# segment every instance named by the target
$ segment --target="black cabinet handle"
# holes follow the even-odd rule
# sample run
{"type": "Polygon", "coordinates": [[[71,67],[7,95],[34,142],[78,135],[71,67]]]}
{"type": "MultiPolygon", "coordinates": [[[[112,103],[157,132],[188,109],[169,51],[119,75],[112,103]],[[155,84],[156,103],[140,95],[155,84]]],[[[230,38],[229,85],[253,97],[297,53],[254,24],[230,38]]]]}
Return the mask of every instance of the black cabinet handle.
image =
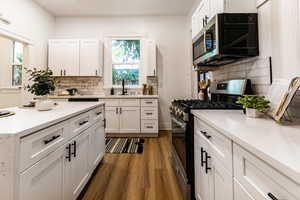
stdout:
{"type": "Polygon", "coordinates": [[[208,165],[208,159],[212,158],[211,157],[207,155],[209,154],[206,152],[205,153],[205,169],[206,175],[210,169],[211,170],[210,166],[209,168],[208,165]]]}
{"type": "Polygon", "coordinates": [[[79,123],[80,127],[81,126],[85,124],[88,123],[88,120],[86,120],[84,121],[79,123]]]}
{"type": "Polygon", "coordinates": [[[66,157],[66,158],[70,163],[71,161],[71,144],[67,144],[69,145],[65,148],[67,149],[68,153],[66,157]]]}
{"type": "Polygon", "coordinates": [[[273,200],[277,200],[279,199],[275,197],[272,193],[268,193],[268,196],[273,200]]]}
{"type": "Polygon", "coordinates": [[[116,114],[118,114],[118,108],[116,108],[116,114]]]}
{"type": "Polygon", "coordinates": [[[64,76],[66,76],[66,70],[64,70],[64,76]]]}
{"type": "Polygon", "coordinates": [[[206,153],[204,149],[201,147],[201,166],[203,167],[205,163],[204,159],[203,154],[206,153]]]}
{"type": "Polygon", "coordinates": [[[104,128],[106,128],[106,119],[103,119],[104,124],[104,128]]]}
{"type": "Polygon", "coordinates": [[[97,112],[96,115],[98,116],[103,113],[101,112],[97,112]]]}
{"type": "Polygon", "coordinates": [[[199,131],[208,139],[209,139],[212,137],[209,135],[208,134],[206,131],[199,131]]]}
{"type": "Polygon", "coordinates": [[[72,144],[74,152],[73,150],[72,154],[75,158],[77,154],[77,144],[75,140],[72,144]]]}
{"type": "Polygon", "coordinates": [[[55,135],[57,136],[53,136],[51,139],[47,140],[44,140],[44,144],[46,145],[51,142],[55,140],[61,136],[62,135],[55,135]]]}
{"type": "Polygon", "coordinates": [[[152,126],[146,126],[146,128],[151,129],[154,127],[152,126]]]}
{"type": "Polygon", "coordinates": [[[60,74],[62,77],[63,75],[63,71],[61,69],[60,74]]]}
{"type": "Polygon", "coordinates": [[[203,27],[205,27],[205,21],[203,17],[202,21],[203,23],[203,27]]]}

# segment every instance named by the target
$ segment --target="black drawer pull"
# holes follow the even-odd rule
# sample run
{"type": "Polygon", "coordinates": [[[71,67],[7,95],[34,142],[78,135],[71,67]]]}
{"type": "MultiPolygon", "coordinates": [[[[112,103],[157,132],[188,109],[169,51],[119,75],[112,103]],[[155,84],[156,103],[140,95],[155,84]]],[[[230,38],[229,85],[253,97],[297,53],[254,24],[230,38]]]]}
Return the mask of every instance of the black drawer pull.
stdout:
{"type": "Polygon", "coordinates": [[[146,126],[146,128],[151,129],[154,127],[152,126],[146,126]]]}
{"type": "Polygon", "coordinates": [[[75,158],[77,154],[77,144],[75,140],[72,144],[74,151],[73,150],[72,154],[75,158]]]}
{"type": "Polygon", "coordinates": [[[146,113],[146,115],[152,115],[154,113],[146,113]]]}
{"type": "Polygon", "coordinates": [[[208,134],[206,131],[199,131],[208,139],[209,139],[212,137],[209,135],[208,134]]]}
{"type": "Polygon", "coordinates": [[[278,200],[272,193],[268,193],[268,196],[273,200],[278,200]]]}
{"type": "Polygon", "coordinates": [[[55,140],[61,136],[62,135],[56,135],[58,136],[53,136],[52,138],[48,140],[44,140],[44,144],[46,145],[51,142],[55,140]]]}
{"type": "Polygon", "coordinates": [[[153,104],[153,102],[144,102],[147,104],[153,104]]]}
{"type": "Polygon", "coordinates": [[[66,153],[68,153],[66,157],[66,158],[70,163],[71,161],[71,144],[68,144],[68,146],[66,148],[68,152],[66,153]]]}
{"type": "Polygon", "coordinates": [[[205,152],[205,153],[205,173],[207,174],[209,170],[211,170],[210,166],[209,168],[208,165],[208,159],[212,158],[210,156],[209,157],[207,152],[205,152]]]}
{"type": "Polygon", "coordinates": [[[204,159],[203,155],[205,152],[203,148],[201,146],[201,166],[203,167],[205,162],[204,159]]]}
{"type": "Polygon", "coordinates": [[[96,115],[98,116],[103,113],[101,112],[97,112],[96,115]]]}
{"type": "Polygon", "coordinates": [[[81,126],[89,122],[88,121],[87,119],[86,121],[80,122],[79,125],[81,126]]]}

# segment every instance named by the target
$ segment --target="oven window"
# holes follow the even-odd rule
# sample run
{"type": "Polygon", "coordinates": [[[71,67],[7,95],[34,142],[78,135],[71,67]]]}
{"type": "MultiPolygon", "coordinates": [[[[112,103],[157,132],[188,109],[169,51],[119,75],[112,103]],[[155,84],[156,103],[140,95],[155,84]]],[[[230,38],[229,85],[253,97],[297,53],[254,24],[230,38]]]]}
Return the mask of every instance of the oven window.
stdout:
{"type": "Polygon", "coordinates": [[[172,142],[176,152],[178,156],[179,157],[183,167],[186,171],[186,128],[176,122],[177,121],[172,120],[172,142]]]}

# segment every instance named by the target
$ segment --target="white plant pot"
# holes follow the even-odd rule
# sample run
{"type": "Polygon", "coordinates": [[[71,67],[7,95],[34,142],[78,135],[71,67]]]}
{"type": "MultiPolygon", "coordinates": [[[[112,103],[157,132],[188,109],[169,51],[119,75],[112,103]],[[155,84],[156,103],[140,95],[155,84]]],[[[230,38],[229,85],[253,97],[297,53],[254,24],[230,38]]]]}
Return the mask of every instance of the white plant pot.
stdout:
{"type": "Polygon", "coordinates": [[[37,101],[36,105],[36,109],[39,111],[47,111],[51,110],[54,106],[54,103],[51,99],[50,101],[47,97],[43,97],[37,101]]]}
{"type": "Polygon", "coordinates": [[[260,112],[256,109],[250,108],[246,108],[246,114],[248,118],[257,118],[261,117],[262,113],[260,112]]]}

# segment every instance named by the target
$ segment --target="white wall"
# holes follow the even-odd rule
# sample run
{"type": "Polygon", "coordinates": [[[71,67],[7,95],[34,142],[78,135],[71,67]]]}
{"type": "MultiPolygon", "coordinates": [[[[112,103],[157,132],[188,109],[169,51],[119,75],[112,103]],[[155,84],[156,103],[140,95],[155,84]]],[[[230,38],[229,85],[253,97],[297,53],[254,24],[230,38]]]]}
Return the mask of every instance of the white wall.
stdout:
{"type": "Polygon", "coordinates": [[[158,47],[158,69],[159,83],[160,107],[160,123],[162,129],[170,128],[169,107],[170,103],[173,98],[181,98],[190,96],[190,87],[189,58],[187,50],[188,46],[188,27],[187,18],[183,16],[172,16],[166,17],[162,16],[154,17],[149,16],[147,17],[138,16],[136,17],[105,17],[67,18],[56,18],[55,38],[98,38],[102,39],[106,35],[139,34],[144,34],[150,39],[156,40],[158,47]]]}
{"type": "MultiPolygon", "coordinates": [[[[4,28],[8,30],[22,35],[32,40],[34,45],[29,47],[28,57],[29,65],[34,67],[41,68],[45,67],[47,63],[47,41],[49,37],[53,34],[54,28],[55,18],[48,13],[30,0],[2,0],[0,3],[0,11],[5,17],[11,21],[11,25],[6,25],[0,24],[0,28],[4,28]]],[[[9,99],[15,98],[19,99],[18,104],[25,100],[29,100],[30,95],[21,95],[21,91],[10,91],[10,94],[14,94],[14,95],[7,97],[7,90],[2,90],[0,93],[0,101],[6,101],[5,106],[15,106],[17,103],[9,103],[9,99]]]]}

